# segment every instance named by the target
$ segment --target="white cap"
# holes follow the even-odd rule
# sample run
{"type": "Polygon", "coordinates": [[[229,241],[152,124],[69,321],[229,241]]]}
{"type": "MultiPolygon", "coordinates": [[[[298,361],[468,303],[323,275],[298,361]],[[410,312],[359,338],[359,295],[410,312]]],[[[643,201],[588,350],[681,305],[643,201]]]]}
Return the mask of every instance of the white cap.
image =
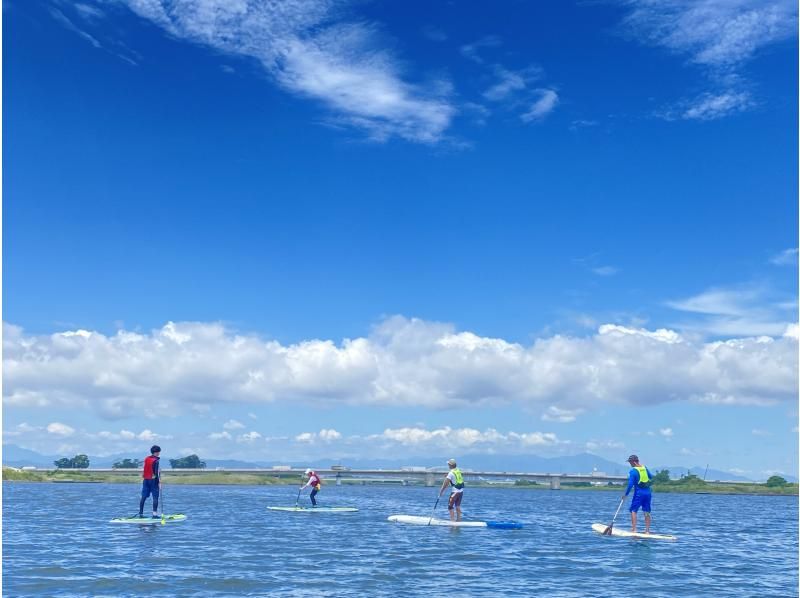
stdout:
{"type": "Polygon", "coordinates": [[[448,466],[455,466],[456,464],[456,460],[451,458],[447,462],[448,466]]]}
{"type": "Polygon", "coordinates": [[[306,476],[307,475],[309,474],[313,472],[312,471],[311,469],[306,469],[305,472],[306,476]]]}

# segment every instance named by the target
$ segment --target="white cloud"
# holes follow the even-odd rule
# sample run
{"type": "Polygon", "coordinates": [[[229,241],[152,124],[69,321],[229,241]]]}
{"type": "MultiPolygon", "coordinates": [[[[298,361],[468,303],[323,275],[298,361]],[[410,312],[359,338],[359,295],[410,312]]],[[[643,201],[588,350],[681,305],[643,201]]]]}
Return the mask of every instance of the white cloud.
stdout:
{"type": "Polygon", "coordinates": [[[455,447],[460,449],[488,447],[522,448],[536,446],[552,446],[569,443],[559,439],[556,434],[547,432],[535,432],[519,433],[515,432],[501,433],[492,428],[482,431],[471,428],[454,429],[449,427],[445,427],[432,430],[419,427],[408,427],[395,429],[387,428],[382,434],[368,436],[367,439],[373,441],[386,441],[409,447],[455,447]]]}
{"type": "Polygon", "coordinates": [[[51,16],[58,22],[67,29],[75,33],[94,47],[98,49],[102,47],[99,41],[94,36],[76,26],[65,14],[56,8],[52,7],[51,6],[50,11],[51,16]]]}
{"type": "Polygon", "coordinates": [[[673,435],[673,431],[671,428],[667,427],[668,428],[663,428],[659,429],[659,434],[664,437],[667,438],[671,438],[674,434],[673,435]]]}
{"type": "Polygon", "coordinates": [[[783,266],[795,266],[798,262],[798,248],[791,248],[784,250],[778,254],[771,257],[769,261],[774,265],[783,266]]]}
{"type": "Polygon", "coordinates": [[[342,4],[323,0],[296,0],[288,2],[263,2],[219,0],[201,0],[190,2],[175,0],[126,0],[129,7],[140,16],[160,26],[174,37],[207,46],[225,54],[257,59],[278,84],[290,92],[322,102],[335,114],[334,122],[365,130],[375,141],[397,136],[414,142],[435,143],[441,140],[456,111],[441,91],[448,88],[442,80],[425,87],[407,82],[401,76],[399,64],[387,51],[380,49],[376,27],[364,21],[343,22],[339,18],[342,4]]]}
{"type": "Polygon", "coordinates": [[[92,409],[105,418],[123,417],[136,410],[175,413],[197,403],[287,403],[446,407],[490,405],[554,406],[563,410],[585,409],[604,404],[652,404],[680,400],[732,403],[772,402],[797,397],[797,340],[790,336],[741,338],[709,343],[694,342],[669,329],[650,330],[603,324],[595,334],[583,337],[556,336],[537,339],[529,346],[455,330],[451,325],[394,317],[377,326],[369,337],[347,339],[338,345],[329,340],[310,340],[290,345],[232,332],[215,323],[171,323],[146,335],[121,331],[109,337],[97,331],[88,337],[57,334],[36,336],[8,326],[4,341],[3,361],[5,397],[19,398],[10,405],[34,408],[46,403],[92,409]]]}
{"type": "Polygon", "coordinates": [[[484,48],[493,48],[502,45],[501,39],[497,36],[486,36],[475,42],[461,46],[460,50],[463,56],[479,64],[483,64],[485,62],[478,52],[484,48]]]}
{"type": "Polygon", "coordinates": [[[499,81],[484,92],[483,95],[487,100],[494,101],[499,101],[504,99],[514,92],[525,89],[527,84],[527,78],[524,73],[510,71],[496,64],[495,71],[499,81]]]}
{"type": "Polygon", "coordinates": [[[539,96],[537,100],[533,103],[528,111],[521,116],[522,120],[527,123],[541,120],[549,114],[556,106],[559,100],[558,94],[553,89],[540,89],[535,91],[539,96]]]}
{"type": "Polygon", "coordinates": [[[23,436],[35,433],[40,433],[44,428],[37,426],[32,426],[26,422],[22,422],[11,429],[3,431],[3,436],[8,437],[12,437],[23,436]]]}
{"type": "Polygon", "coordinates": [[[54,422],[47,425],[46,429],[48,433],[56,435],[65,437],[73,435],[75,433],[75,429],[65,424],[57,422],[54,422]]]}
{"type": "Polygon", "coordinates": [[[796,3],[791,0],[630,0],[625,3],[632,8],[624,21],[628,30],[642,41],[688,56],[692,62],[716,68],[730,68],[750,59],[760,49],[768,45],[791,38],[796,32],[796,3]]]}
{"type": "Polygon", "coordinates": [[[586,450],[591,451],[606,450],[611,449],[616,450],[625,448],[625,443],[615,440],[590,440],[585,443],[586,450]]]}
{"type": "Polygon", "coordinates": [[[319,438],[325,441],[329,441],[341,439],[342,435],[334,429],[322,429],[319,433],[319,438]]]}
{"type": "Polygon", "coordinates": [[[208,437],[211,440],[229,440],[232,438],[230,433],[227,430],[222,432],[217,432],[209,434],[208,437]]]}
{"type": "Polygon", "coordinates": [[[753,436],[764,437],[771,436],[771,434],[769,431],[761,429],[752,429],[752,432],[751,432],[753,436]]]}
{"type": "Polygon", "coordinates": [[[73,6],[78,14],[85,19],[90,21],[94,21],[105,16],[105,13],[99,9],[93,6],[82,3],[77,3],[73,6]]]}
{"type": "Polygon", "coordinates": [[[704,93],[682,106],[678,106],[678,111],[664,112],[663,116],[669,120],[676,117],[688,120],[713,120],[731,115],[735,113],[745,111],[755,105],[749,93],[737,91],[724,91],[720,93],[704,93]]]}
{"type": "Polygon", "coordinates": [[[601,266],[599,267],[592,268],[592,272],[600,276],[610,276],[615,275],[618,271],[617,267],[609,266],[601,266]]]}
{"type": "Polygon", "coordinates": [[[245,428],[245,425],[235,419],[231,419],[223,424],[223,430],[233,430],[245,428]]]}
{"type": "Polygon", "coordinates": [[[669,119],[678,118],[700,120],[718,119],[750,108],[756,104],[743,88],[746,84],[738,72],[761,48],[792,38],[796,33],[797,4],[792,0],[625,0],[629,11],[623,23],[624,29],[634,37],[647,44],[665,48],[674,53],[687,57],[690,62],[701,67],[709,77],[709,85],[713,89],[692,100],[679,103],[677,107],[660,111],[659,115],[669,119]]]}
{"type": "Polygon", "coordinates": [[[256,431],[251,431],[244,434],[238,435],[235,441],[239,443],[250,444],[263,437],[262,435],[256,431]]]}
{"type": "Polygon", "coordinates": [[[582,413],[583,409],[565,409],[552,405],[547,408],[540,418],[544,421],[550,421],[562,423],[569,423],[575,421],[576,417],[582,413]]]}
{"type": "Polygon", "coordinates": [[[336,441],[342,439],[342,434],[334,429],[321,429],[319,433],[309,432],[305,432],[295,436],[295,441],[297,442],[311,444],[319,440],[326,442],[336,441]]]}
{"type": "Polygon", "coordinates": [[[717,336],[780,336],[790,332],[796,318],[796,300],[787,301],[771,292],[766,288],[749,286],[740,288],[713,288],[686,299],[668,301],[666,305],[676,310],[702,316],[697,320],[680,322],[675,325],[685,330],[703,331],[717,336]]]}
{"type": "Polygon", "coordinates": [[[136,436],[140,440],[149,442],[157,440],[159,436],[148,429],[145,429],[136,436]]]}

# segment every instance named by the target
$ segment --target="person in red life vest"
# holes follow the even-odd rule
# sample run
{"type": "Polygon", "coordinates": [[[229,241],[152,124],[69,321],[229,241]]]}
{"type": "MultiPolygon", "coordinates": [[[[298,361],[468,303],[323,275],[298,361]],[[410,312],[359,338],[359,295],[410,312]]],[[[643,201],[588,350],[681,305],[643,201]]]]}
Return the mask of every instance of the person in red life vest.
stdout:
{"type": "Polygon", "coordinates": [[[143,481],[138,516],[143,518],[143,512],[146,499],[151,495],[153,498],[152,517],[157,518],[158,503],[160,487],[160,470],[159,465],[161,448],[155,444],[150,450],[151,454],[144,461],[142,477],[143,481]]]}
{"type": "Polygon", "coordinates": [[[310,494],[310,498],[312,503],[312,507],[316,507],[317,505],[315,497],[321,488],[321,479],[319,475],[311,469],[307,469],[304,474],[308,477],[308,481],[301,487],[301,491],[307,487],[311,487],[312,489],[310,494]]]}

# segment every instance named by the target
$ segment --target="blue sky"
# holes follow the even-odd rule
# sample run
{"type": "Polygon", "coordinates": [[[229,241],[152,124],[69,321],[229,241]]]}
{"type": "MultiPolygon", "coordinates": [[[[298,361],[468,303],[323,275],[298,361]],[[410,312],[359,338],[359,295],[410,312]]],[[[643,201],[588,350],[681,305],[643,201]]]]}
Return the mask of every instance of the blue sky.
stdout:
{"type": "Polygon", "coordinates": [[[136,0],[11,2],[3,2],[4,440],[44,452],[142,453],[155,438],[172,454],[283,460],[390,455],[501,453],[571,454],[587,450],[620,461],[633,451],[650,463],[704,465],[751,475],[797,470],[797,51],[795,3],[782,1],[632,1],[535,3],[421,2],[251,2],[136,0]]]}

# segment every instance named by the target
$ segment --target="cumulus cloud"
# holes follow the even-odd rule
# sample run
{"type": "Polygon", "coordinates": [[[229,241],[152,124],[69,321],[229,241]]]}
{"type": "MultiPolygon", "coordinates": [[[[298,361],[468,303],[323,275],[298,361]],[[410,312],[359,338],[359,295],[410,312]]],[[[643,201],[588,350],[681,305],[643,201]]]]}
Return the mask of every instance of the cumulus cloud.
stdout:
{"type": "Polygon", "coordinates": [[[659,434],[664,437],[666,438],[670,438],[674,435],[672,429],[668,427],[664,428],[659,429],[659,434]]]}
{"type": "Polygon", "coordinates": [[[75,433],[75,429],[65,424],[57,422],[54,422],[47,425],[46,429],[48,433],[56,435],[65,437],[73,435],[75,433]]]}
{"type": "Polygon", "coordinates": [[[449,88],[439,80],[428,86],[410,83],[403,78],[399,62],[381,48],[377,28],[364,20],[348,22],[341,20],[345,3],[326,0],[295,0],[287,2],[260,2],[253,0],[200,0],[189,2],[178,0],[123,0],[135,13],[161,27],[173,37],[209,47],[224,54],[256,59],[279,85],[289,92],[321,102],[335,115],[332,121],[365,130],[373,139],[382,140],[395,136],[416,142],[435,143],[441,140],[456,111],[442,91],[449,88]]]}
{"type": "Polygon", "coordinates": [[[731,403],[772,402],[797,397],[797,339],[791,336],[738,338],[708,343],[696,342],[668,329],[651,330],[604,324],[594,335],[584,337],[556,336],[538,339],[528,346],[456,330],[451,325],[393,316],[375,328],[370,336],[335,342],[316,339],[287,345],[232,331],[217,323],[170,323],[147,334],[119,331],[110,337],[96,331],[89,335],[29,335],[17,327],[5,326],[3,359],[5,407],[79,406],[92,409],[105,418],[123,417],[137,410],[178,414],[183,407],[199,404],[297,402],[316,404],[419,406],[438,408],[490,405],[556,406],[560,409],[585,409],[607,403],[647,405],[679,400],[731,403]]]}
{"type": "Polygon", "coordinates": [[[251,431],[240,435],[236,437],[236,442],[246,444],[251,444],[258,440],[262,438],[262,436],[259,432],[255,431],[251,431]]]}
{"type": "Polygon", "coordinates": [[[233,430],[245,428],[245,425],[235,419],[231,419],[222,425],[224,430],[233,430]]]}
{"type": "Polygon", "coordinates": [[[550,421],[564,423],[569,423],[574,421],[583,411],[582,409],[565,409],[550,405],[540,418],[544,421],[550,421]]]}
{"type": "Polygon", "coordinates": [[[643,43],[664,48],[678,55],[688,58],[689,62],[704,69],[714,90],[682,103],[683,107],[661,111],[665,117],[706,120],[717,119],[749,108],[755,104],[742,86],[744,82],[739,73],[743,65],[765,47],[791,38],[796,34],[797,4],[792,0],[626,0],[625,4],[629,9],[623,23],[624,30],[643,43]]]}
{"type": "Polygon", "coordinates": [[[227,430],[222,432],[217,432],[209,434],[208,438],[211,440],[229,440],[233,437],[231,435],[227,430]]]}
{"type": "Polygon", "coordinates": [[[551,446],[568,443],[559,439],[556,434],[548,432],[530,432],[522,433],[512,432],[502,433],[492,428],[482,431],[471,428],[463,428],[455,429],[446,427],[430,430],[420,427],[408,427],[395,429],[388,428],[381,434],[367,436],[368,441],[384,441],[410,447],[442,448],[451,447],[466,449],[485,447],[500,448],[498,447],[515,448],[542,446],[551,446]]]}
{"type": "Polygon", "coordinates": [[[342,434],[334,429],[321,429],[318,433],[310,432],[305,432],[295,436],[295,441],[302,443],[313,443],[317,441],[329,442],[339,440],[342,438],[342,434]]]}

